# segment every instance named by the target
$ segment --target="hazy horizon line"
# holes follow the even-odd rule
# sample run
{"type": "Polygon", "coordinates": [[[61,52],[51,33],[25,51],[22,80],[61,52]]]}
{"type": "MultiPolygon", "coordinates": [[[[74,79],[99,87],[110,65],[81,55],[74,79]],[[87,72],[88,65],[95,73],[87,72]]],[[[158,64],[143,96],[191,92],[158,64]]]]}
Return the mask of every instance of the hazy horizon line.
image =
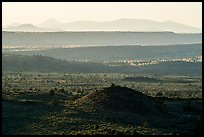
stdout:
{"type": "Polygon", "coordinates": [[[64,22],[60,21],[53,17],[49,18],[48,18],[41,22],[36,24],[36,23],[27,22],[23,23],[15,22],[8,24],[3,24],[3,21],[2,23],[2,27],[11,26],[14,24],[18,24],[17,26],[25,24],[30,24],[36,26],[37,26],[49,20],[53,20],[61,24],[67,24],[69,23],[82,22],[84,21],[87,22],[85,21],[90,22],[88,21],[93,22],[103,23],[106,22],[111,22],[119,20],[124,20],[122,19],[126,20],[124,19],[129,20],[129,19],[132,20],[147,20],[160,23],[167,22],[172,22],[184,25],[191,27],[198,28],[198,29],[202,29],[202,25],[201,27],[189,25],[175,21],[169,20],[160,21],[146,18],[126,18],[126,17],[110,20],[102,20],[104,21],[92,20],[88,19],[86,20],[84,19],[67,22],[64,22]]]}

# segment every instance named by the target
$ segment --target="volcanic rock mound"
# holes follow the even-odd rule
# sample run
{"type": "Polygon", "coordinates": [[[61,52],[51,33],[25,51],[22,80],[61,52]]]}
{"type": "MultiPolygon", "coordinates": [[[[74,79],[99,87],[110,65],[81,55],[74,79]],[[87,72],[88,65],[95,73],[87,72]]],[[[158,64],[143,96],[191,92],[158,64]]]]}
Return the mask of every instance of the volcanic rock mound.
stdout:
{"type": "Polygon", "coordinates": [[[104,109],[108,109],[114,111],[132,112],[135,113],[144,113],[144,114],[161,112],[162,111],[164,106],[163,105],[161,102],[159,102],[152,97],[145,95],[140,92],[126,87],[116,86],[112,86],[110,87],[102,89],[104,90],[95,91],[83,97],[76,100],[76,103],[79,105],[92,105],[96,107],[103,107],[104,109]]]}

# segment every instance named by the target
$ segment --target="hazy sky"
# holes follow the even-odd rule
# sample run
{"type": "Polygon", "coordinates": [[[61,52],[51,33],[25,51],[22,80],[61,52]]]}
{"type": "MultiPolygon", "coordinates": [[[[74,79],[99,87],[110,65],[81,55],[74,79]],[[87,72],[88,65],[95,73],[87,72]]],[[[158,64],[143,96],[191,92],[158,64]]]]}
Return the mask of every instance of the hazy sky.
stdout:
{"type": "Polygon", "coordinates": [[[149,19],[157,21],[164,21],[169,20],[188,25],[200,28],[202,28],[202,2],[141,2],[82,2],[57,2],[59,3],[53,2],[2,2],[2,24],[6,25],[14,23],[30,23],[36,25],[41,23],[50,18],[54,18],[60,22],[71,22],[81,20],[105,21],[109,21],[124,18],[145,19],[149,19]]]}

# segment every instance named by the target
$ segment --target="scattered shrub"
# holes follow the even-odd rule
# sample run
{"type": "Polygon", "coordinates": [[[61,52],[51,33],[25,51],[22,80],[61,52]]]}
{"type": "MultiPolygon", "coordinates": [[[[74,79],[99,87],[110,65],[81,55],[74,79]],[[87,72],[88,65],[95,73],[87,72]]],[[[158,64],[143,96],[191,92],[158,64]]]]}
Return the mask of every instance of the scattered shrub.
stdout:
{"type": "Polygon", "coordinates": [[[142,126],[145,128],[150,128],[151,127],[149,123],[146,121],[145,121],[142,126]]]}
{"type": "Polygon", "coordinates": [[[133,130],[133,135],[140,135],[137,130],[133,130]]]}
{"type": "Polygon", "coordinates": [[[62,88],[58,90],[60,91],[58,92],[63,92],[61,93],[65,92],[64,88],[62,88]]]}
{"type": "Polygon", "coordinates": [[[57,105],[61,104],[59,103],[61,102],[57,99],[55,98],[51,100],[50,104],[57,105]]]}
{"type": "Polygon", "coordinates": [[[96,130],[100,128],[98,127],[100,126],[96,125],[94,127],[96,130]]]}
{"type": "Polygon", "coordinates": [[[50,91],[50,95],[53,96],[54,96],[55,92],[53,89],[51,90],[50,91]]]}
{"type": "Polygon", "coordinates": [[[163,93],[159,91],[160,92],[157,92],[156,96],[163,96],[163,93]]]}
{"type": "Polygon", "coordinates": [[[111,87],[115,87],[115,84],[113,83],[112,82],[111,87]]]}

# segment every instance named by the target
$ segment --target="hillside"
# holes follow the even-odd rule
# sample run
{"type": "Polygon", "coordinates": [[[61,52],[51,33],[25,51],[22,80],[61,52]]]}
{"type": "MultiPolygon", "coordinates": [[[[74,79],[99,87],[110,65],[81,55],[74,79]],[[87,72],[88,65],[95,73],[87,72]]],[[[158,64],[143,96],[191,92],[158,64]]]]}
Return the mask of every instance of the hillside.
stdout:
{"type": "Polygon", "coordinates": [[[106,68],[103,65],[95,63],[87,63],[69,62],[52,58],[51,57],[39,56],[31,56],[33,57],[19,55],[15,55],[3,54],[2,57],[2,71],[22,71],[29,72],[27,71],[33,72],[31,71],[38,72],[87,72],[104,71],[102,70],[106,68]],[[91,69],[92,67],[96,69],[91,69]]]}
{"type": "Polygon", "coordinates": [[[70,46],[74,45],[81,46],[111,46],[132,45],[166,45],[185,44],[202,43],[202,33],[187,34],[168,32],[113,32],[102,32],[104,31],[96,32],[42,32],[8,32],[2,31],[2,43],[3,47],[10,46],[19,46],[30,47],[34,46],[39,47],[49,47],[70,46]]]}
{"type": "Polygon", "coordinates": [[[158,64],[143,66],[144,67],[139,67],[127,65],[117,66],[109,66],[104,64],[91,62],[66,61],[44,56],[27,56],[19,55],[3,54],[2,57],[2,71],[11,71],[38,72],[76,72],[74,73],[81,72],[88,72],[93,73],[97,72],[106,73],[135,73],[152,74],[169,75],[173,74],[178,75],[176,74],[185,75],[201,75],[202,73],[202,62],[177,62],[179,61],[171,62],[163,62],[158,64]]]}
{"type": "MultiPolygon", "coordinates": [[[[113,61],[130,60],[161,60],[182,58],[195,57],[201,55],[202,55],[202,44],[184,44],[183,45],[179,45],[157,46],[139,46],[135,45],[131,46],[126,45],[122,46],[110,46],[102,47],[104,46],[93,47],[89,47],[67,48],[57,48],[43,49],[27,51],[23,51],[24,49],[17,48],[16,50],[20,50],[16,52],[16,53],[24,55],[40,55],[47,56],[59,59],[63,59],[68,61],[79,60],[88,60],[96,62],[102,62],[107,61],[109,62],[113,61]]],[[[2,52],[9,52],[13,53],[13,49],[5,49],[3,48],[2,52]]]]}

